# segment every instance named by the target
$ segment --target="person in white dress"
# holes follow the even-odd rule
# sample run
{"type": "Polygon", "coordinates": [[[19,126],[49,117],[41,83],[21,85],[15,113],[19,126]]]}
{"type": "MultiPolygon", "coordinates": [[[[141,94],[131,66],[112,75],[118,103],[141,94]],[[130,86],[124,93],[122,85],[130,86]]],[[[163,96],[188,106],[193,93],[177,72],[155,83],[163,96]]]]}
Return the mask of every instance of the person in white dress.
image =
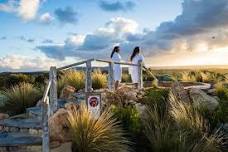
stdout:
{"type": "MultiPolygon", "coordinates": [[[[119,83],[121,82],[122,70],[121,65],[119,64],[114,64],[113,70],[114,74],[115,88],[115,90],[118,89],[119,83]]],[[[120,50],[119,46],[115,46],[111,54],[111,58],[113,62],[119,62],[121,61],[121,57],[119,53],[120,51],[120,50]]]]}
{"type": "MultiPolygon", "coordinates": [[[[132,54],[130,58],[132,64],[139,64],[141,61],[142,65],[144,61],[144,58],[142,54],[140,53],[140,49],[139,47],[135,47],[132,54]]],[[[138,69],[139,70],[138,66],[131,66],[130,71],[131,78],[133,83],[134,83],[136,88],[138,88],[139,80],[139,73],[138,69]]]]}

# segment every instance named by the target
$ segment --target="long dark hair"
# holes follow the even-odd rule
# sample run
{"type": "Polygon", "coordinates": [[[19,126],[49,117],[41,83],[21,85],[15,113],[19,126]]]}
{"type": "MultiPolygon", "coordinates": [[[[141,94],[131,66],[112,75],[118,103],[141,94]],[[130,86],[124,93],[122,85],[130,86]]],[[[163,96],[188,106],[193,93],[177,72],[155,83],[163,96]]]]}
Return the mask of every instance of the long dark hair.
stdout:
{"type": "Polygon", "coordinates": [[[112,58],[115,52],[117,52],[118,53],[120,49],[119,50],[119,46],[115,46],[112,52],[110,57],[112,58]]]}
{"type": "Polygon", "coordinates": [[[140,49],[137,45],[137,47],[135,47],[131,56],[130,58],[131,62],[135,56],[140,53],[140,49]]]}

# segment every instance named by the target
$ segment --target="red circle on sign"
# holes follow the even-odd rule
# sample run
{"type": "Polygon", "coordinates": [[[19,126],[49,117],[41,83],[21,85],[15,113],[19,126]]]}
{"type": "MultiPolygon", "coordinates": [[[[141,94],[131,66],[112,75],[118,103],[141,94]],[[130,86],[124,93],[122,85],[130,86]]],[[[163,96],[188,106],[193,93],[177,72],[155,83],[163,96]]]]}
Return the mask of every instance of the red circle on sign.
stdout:
{"type": "Polygon", "coordinates": [[[98,104],[98,98],[96,97],[91,97],[89,101],[90,106],[92,107],[96,107],[98,104]]]}

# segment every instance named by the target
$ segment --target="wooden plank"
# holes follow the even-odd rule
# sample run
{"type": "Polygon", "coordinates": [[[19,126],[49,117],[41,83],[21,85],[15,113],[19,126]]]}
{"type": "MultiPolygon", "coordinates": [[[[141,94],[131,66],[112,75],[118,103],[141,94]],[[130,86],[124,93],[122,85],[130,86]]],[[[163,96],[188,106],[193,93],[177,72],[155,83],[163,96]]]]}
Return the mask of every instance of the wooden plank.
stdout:
{"type": "Polygon", "coordinates": [[[51,67],[50,70],[49,77],[49,81],[51,81],[50,92],[50,108],[49,106],[50,110],[49,108],[50,112],[49,110],[50,114],[48,115],[53,115],[53,114],[57,109],[57,71],[56,67],[51,67]]]}
{"type": "Polygon", "coordinates": [[[112,61],[110,64],[109,62],[109,69],[108,73],[109,71],[108,76],[108,86],[109,90],[113,90],[114,88],[114,73],[113,69],[114,65],[112,61]]]}
{"type": "Polygon", "coordinates": [[[49,146],[50,141],[49,140],[49,133],[48,120],[49,116],[48,118],[48,102],[44,101],[43,106],[43,115],[42,113],[43,118],[42,121],[43,125],[42,123],[43,127],[42,125],[43,129],[42,127],[43,132],[42,139],[42,152],[48,152],[50,151],[49,146]]]}
{"type": "Polygon", "coordinates": [[[0,126],[9,127],[25,128],[28,129],[42,129],[41,121],[37,119],[4,119],[6,120],[1,120],[0,122],[0,126]]]}
{"type": "Polygon", "coordinates": [[[21,146],[39,145],[43,144],[42,143],[42,138],[39,136],[32,135],[27,133],[12,133],[2,132],[4,133],[0,133],[0,147],[21,146]]]}
{"type": "Polygon", "coordinates": [[[92,66],[91,61],[87,61],[86,64],[86,79],[85,88],[85,92],[91,92],[92,90],[92,74],[91,76],[92,72],[92,66]]]}

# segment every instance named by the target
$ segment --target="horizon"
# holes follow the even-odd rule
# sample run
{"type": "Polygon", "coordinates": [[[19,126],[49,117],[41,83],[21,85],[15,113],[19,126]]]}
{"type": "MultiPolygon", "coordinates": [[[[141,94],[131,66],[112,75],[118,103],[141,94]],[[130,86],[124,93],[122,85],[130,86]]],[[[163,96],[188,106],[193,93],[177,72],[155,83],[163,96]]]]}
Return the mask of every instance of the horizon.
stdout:
{"type": "Polygon", "coordinates": [[[67,1],[61,0],[24,0],[0,0],[0,20],[2,24],[0,27],[0,72],[35,71],[47,70],[51,66],[56,66],[58,67],[90,58],[96,58],[109,59],[110,54],[114,45],[119,45],[121,49],[121,55],[124,61],[127,61],[132,51],[135,46],[140,46],[145,57],[145,61],[146,65],[154,67],[191,67],[228,67],[228,2],[227,0],[213,1],[215,0],[176,0],[172,1],[164,0],[116,0],[112,1],[104,0],[69,0],[67,1]]]}

